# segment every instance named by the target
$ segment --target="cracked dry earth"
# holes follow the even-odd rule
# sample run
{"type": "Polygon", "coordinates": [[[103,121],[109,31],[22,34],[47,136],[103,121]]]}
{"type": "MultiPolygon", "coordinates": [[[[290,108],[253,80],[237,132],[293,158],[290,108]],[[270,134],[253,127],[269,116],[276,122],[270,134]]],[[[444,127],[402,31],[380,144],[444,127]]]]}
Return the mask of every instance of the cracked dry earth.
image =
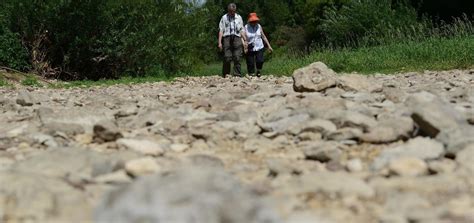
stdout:
{"type": "Polygon", "coordinates": [[[366,76],[354,74],[336,74],[320,62],[293,72],[293,77],[264,77],[259,79],[207,77],[178,79],[172,83],[157,83],[74,89],[0,89],[0,222],[194,222],[217,223],[288,222],[292,223],[373,222],[393,223],[424,222],[474,222],[474,70],[466,70],[366,76]]]}

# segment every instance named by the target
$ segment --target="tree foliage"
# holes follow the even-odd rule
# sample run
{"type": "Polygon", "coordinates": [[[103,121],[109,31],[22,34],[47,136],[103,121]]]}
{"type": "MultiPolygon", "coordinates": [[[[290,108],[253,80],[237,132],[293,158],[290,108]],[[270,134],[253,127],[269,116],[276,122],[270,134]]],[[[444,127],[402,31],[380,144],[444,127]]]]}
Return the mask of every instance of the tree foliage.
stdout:
{"type": "MultiPolygon", "coordinates": [[[[1,0],[0,5],[0,65],[26,71],[31,69],[43,76],[66,79],[89,79],[114,78],[123,75],[168,75],[191,70],[195,66],[217,60],[217,25],[227,6],[233,0],[208,0],[204,5],[196,4],[191,0],[171,0],[167,1],[147,0],[1,0]]],[[[250,12],[257,12],[267,35],[275,46],[285,53],[303,54],[322,47],[356,47],[361,44],[368,45],[382,44],[389,39],[403,39],[417,31],[420,35],[427,35],[451,22],[460,21],[450,16],[464,16],[464,20],[472,19],[474,7],[472,0],[459,0],[447,1],[435,0],[431,1],[413,0],[235,0],[238,6],[238,12],[245,20],[250,12]],[[434,23],[425,18],[433,18],[434,23]]],[[[472,24],[469,20],[465,29],[465,33],[472,34],[472,24]]]]}

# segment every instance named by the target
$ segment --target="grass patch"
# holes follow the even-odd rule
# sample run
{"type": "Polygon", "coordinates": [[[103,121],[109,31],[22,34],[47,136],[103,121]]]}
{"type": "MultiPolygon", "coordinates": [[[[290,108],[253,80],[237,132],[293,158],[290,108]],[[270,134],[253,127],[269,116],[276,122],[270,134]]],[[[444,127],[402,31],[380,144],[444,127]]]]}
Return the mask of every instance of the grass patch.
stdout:
{"type": "MultiPolygon", "coordinates": [[[[273,58],[265,63],[263,70],[264,74],[272,74],[278,76],[291,75],[294,70],[307,65],[313,62],[322,61],[337,72],[357,72],[366,74],[377,73],[386,73],[416,71],[433,70],[465,69],[474,67],[474,36],[467,36],[447,39],[443,38],[433,38],[418,42],[404,42],[372,47],[365,47],[353,49],[325,50],[313,53],[307,56],[298,58],[292,57],[279,57],[273,54],[273,58]]],[[[196,69],[191,75],[195,76],[217,75],[221,73],[221,64],[217,63],[196,69]]],[[[244,73],[246,69],[243,61],[242,66],[244,73]]]]}
{"type": "Polygon", "coordinates": [[[22,79],[21,83],[23,86],[28,86],[41,87],[43,86],[38,80],[35,76],[30,76],[26,77],[23,81],[22,79]]]}
{"type": "Polygon", "coordinates": [[[85,80],[66,82],[62,82],[49,85],[49,87],[54,88],[75,88],[73,87],[86,88],[96,86],[108,86],[122,84],[128,84],[149,83],[163,81],[169,81],[173,80],[173,78],[161,76],[155,76],[135,77],[125,76],[118,79],[102,79],[97,81],[89,80],[85,80]]]}
{"type": "Polygon", "coordinates": [[[12,85],[6,81],[1,75],[0,78],[0,87],[9,87],[12,85]]]}

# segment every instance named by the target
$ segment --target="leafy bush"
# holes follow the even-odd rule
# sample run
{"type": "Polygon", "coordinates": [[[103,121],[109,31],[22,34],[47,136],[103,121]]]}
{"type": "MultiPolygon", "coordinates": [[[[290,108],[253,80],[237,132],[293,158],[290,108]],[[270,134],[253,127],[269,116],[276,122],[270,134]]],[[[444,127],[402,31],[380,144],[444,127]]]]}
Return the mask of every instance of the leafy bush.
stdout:
{"type": "Polygon", "coordinates": [[[20,35],[16,33],[11,32],[9,28],[9,23],[8,16],[11,8],[4,6],[0,8],[0,66],[4,66],[23,71],[30,69],[28,58],[28,53],[26,49],[22,45],[20,39],[20,35]]]}

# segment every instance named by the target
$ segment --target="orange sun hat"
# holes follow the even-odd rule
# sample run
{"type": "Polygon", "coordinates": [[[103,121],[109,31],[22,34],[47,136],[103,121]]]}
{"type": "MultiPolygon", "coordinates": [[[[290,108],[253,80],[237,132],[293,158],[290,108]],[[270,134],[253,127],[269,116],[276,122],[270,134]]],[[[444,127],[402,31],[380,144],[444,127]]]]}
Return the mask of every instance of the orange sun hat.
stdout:
{"type": "Polygon", "coordinates": [[[253,12],[254,13],[250,13],[248,18],[248,22],[258,22],[260,20],[258,16],[257,17],[257,13],[253,12]]]}

